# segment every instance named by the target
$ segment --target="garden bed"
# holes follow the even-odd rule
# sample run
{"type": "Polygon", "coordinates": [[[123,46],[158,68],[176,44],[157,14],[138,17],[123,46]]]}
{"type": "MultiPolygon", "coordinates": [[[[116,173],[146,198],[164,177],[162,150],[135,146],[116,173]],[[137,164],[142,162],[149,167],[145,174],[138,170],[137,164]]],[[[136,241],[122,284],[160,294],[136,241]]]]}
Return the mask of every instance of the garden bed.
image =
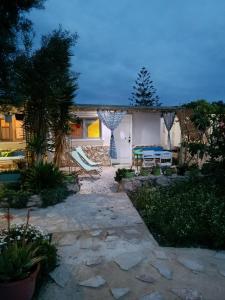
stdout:
{"type": "Polygon", "coordinates": [[[139,212],[151,232],[160,245],[164,246],[183,247],[204,247],[216,249],[225,249],[225,200],[224,189],[220,184],[214,183],[210,177],[193,177],[166,187],[154,186],[141,187],[134,192],[128,193],[133,203],[139,212]]]}

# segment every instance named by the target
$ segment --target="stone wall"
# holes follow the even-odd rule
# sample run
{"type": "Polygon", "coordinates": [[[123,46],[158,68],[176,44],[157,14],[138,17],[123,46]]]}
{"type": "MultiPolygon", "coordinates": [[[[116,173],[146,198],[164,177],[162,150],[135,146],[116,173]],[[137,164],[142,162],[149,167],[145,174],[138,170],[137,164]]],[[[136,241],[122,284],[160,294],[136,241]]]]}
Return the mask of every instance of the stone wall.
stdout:
{"type": "Polygon", "coordinates": [[[179,176],[175,174],[171,175],[173,176],[166,176],[162,175],[158,176],[151,175],[147,176],[137,176],[133,178],[127,179],[129,178],[123,178],[119,186],[119,191],[123,191],[128,193],[133,192],[139,188],[145,186],[150,186],[148,187],[157,186],[163,186],[165,187],[170,185],[176,181],[181,180],[185,180],[188,178],[185,176],[179,176]]]}
{"type": "Polygon", "coordinates": [[[92,146],[86,145],[88,146],[82,146],[82,148],[86,154],[87,156],[87,157],[96,162],[98,162],[103,166],[108,166],[112,163],[110,163],[109,152],[109,146],[92,146]]]}
{"type": "MultiPolygon", "coordinates": [[[[110,166],[111,164],[109,156],[109,146],[97,145],[99,146],[87,145],[82,145],[82,148],[85,153],[87,156],[89,158],[95,162],[99,162],[101,165],[102,166],[110,166]]],[[[61,167],[77,167],[77,171],[81,170],[80,169],[76,163],[72,160],[68,154],[66,154],[62,162],[61,167]]]]}

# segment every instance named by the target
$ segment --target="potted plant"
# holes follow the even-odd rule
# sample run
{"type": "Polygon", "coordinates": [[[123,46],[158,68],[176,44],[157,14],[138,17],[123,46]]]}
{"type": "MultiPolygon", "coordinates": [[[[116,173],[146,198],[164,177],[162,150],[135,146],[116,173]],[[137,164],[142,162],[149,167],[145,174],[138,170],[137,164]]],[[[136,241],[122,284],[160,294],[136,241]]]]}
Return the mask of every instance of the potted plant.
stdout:
{"type": "Polygon", "coordinates": [[[12,300],[16,299],[25,300],[31,300],[34,294],[37,276],[40,268],[39,262],[45,258],[37,255],[39,247],[35,247],[35,245],[31,243],[29,244],[18,241],[13,241],[12,243],[8,243],[1,247],[0,264],[0,294],[3,299],[12,300]]]}
{"type": "Polygon", "coordinates": [[[33,296],[35,289],[37,277],[40,269],[40,275],[43,276],[54,269],[57,263],[57,250],[54,245],[51,244],[51,236],[36,226],[29,224],[30,214],[30,210],[28,210],[26,223],[18,225],[11,225],[11,219],[13,218],[10,214],[9,208],[4,218],[7,220],[7,228],[0,231],[0,299],[15,300],[15,299],[24,300],[31,300],[33,296]]]}

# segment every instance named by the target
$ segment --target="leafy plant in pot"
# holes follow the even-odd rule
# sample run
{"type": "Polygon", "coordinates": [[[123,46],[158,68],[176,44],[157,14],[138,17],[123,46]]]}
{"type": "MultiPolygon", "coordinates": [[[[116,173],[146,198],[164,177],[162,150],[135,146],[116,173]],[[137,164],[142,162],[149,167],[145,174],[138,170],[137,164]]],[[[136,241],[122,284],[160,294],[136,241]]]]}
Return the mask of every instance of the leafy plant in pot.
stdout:
{"type": "Polygon", "coordinates": [[[3,300],[4,299],[12,300],[16,299],[25,300],[31,300],[34,293],[36,282],[37,277],[40,267],[39,262],[45,258],[37,254],[39,247],[34,248],[34,244],[29,244],[17,242],[13,242],[3,246],[1,250],[0,261],[0,294],[3,300]]]}
{"type": "MultiPolygon", "coordinates": [[[[47,272],[55,266],[55,261],[53,262],[49,249],[55,251],[56,247],[50,244],[50,236],[37,227],[29,224],[30,214],[29,209],[27,215],[27,220],[25,224],[15,225],[11,226],[10,221],[12,218],[8,209],[5,217],[8,224],[7,228],[0,231],[0,294],[3,299],[12,300],[16,299],[23,300],[31,300],[33,296],[35,289],[37,277],[40,269],[43,273],[43,266],[47,268],[47,272]]],[[[56,253],[54,251],[54,257],[56,257],[56,253]]]]}

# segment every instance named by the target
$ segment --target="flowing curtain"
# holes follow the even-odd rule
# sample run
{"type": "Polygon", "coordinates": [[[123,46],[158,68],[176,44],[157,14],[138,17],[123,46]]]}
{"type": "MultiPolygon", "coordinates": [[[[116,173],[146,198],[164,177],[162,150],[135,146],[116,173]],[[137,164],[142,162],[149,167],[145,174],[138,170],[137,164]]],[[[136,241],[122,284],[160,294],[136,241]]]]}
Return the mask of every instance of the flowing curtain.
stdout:
{"type": "Polygon", "coordinates": [[[169,148],[170,150],[172,146],[171,145],[171,141],[170,132],[174,122],[175,116],[175,112],[166,112],[168,113],[163,113],[163,117],[165,125],[167,129],[168,135],[168,142],[169,148]]]}
{"type": "Polygon", "coordinates": [[[118,126],[122,120],[123,116],[127,113],[125,111],[121,112],[115,111],[103,111],[103,110],[97,112],[99,118],[107,128],[111,130],[110,146],[109,153],[110,158],[115,159],[117,158],[117,153],[116,148],[114,135],[114,131],[118,126]]]}

